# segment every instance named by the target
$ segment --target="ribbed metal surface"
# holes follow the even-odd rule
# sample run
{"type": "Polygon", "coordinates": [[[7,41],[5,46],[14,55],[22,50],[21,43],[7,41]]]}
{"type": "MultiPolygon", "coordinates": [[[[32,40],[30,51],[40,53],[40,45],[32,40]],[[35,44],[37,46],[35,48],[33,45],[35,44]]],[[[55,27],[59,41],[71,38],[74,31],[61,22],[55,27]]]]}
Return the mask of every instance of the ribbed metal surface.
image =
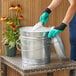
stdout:
{"type": "Polygon", "coordinates": [[[30,30],[34,28],[32,27],[22,27],[24,28],[20,28],[20,35],[21,47],[22,57],[22,61],[25,65],[26,63],[31,64],[36,64],[38,65],[42,64],[46,64],[50,63],[50,59],[51,49],[51,39],[48,38],[48,35],[49,28],[47,27],[46,26],[44,31],[42,28],[41,31],[36,32],[38,31],[34,32],[36,31],[32,31],[30,30]],[[45,31],[48,33],[46,35],[45,32],[45,31]],[[47,32],[46,29],[48,30],[47,32]]]}

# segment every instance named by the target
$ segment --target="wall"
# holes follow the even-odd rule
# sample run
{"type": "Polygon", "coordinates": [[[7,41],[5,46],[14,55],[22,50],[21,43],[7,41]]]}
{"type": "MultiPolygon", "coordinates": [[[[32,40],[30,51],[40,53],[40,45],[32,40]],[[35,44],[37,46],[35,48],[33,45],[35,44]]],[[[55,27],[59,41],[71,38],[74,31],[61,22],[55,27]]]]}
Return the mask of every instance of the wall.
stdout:
{"type": "MultiPolygon", "coordinates": [[[[43,0],[2,0],[2,16],[12,16],[12,12],[11,14],[8,9],[11,4],[16,4],[20,3],[22,5],[23,11],[24,21],[21,23],[24,24],[26,26],[32,26],[37,22],[39,21],[39,18],[44,9],[48,6],[51,1],[51,0],[46,1],[48,0],[41,1],[43,0]]],[[[55,25],[58,26],[63,19],[65,15],[67,8],[69,4],[68,4],[67,0],[64,0],[62,4],[57,8],[54,10],[50,16],[48,23],[47,22],[46,26],[51,26],[55,25]]],[[[69,57],[69,52],[70,54],[69,49],[70,51],[69,47],[70,49],[69,40],[69,29],[67,28],[69,28],[68,26],[62,34],[61,32],[61,35],[65,45],[67,57],[69,57]]],[[[10,68],[8,66],[8,72],[9,70],[8,75],[9,76],[10,76],[13,71],[13,74],[15,75],[11,75],[13,76],[16,75],[14,76],[19,76],[20,75],[13,70],[11,70],[9,71],[10,68]]],[[[69,76],[67,75],[69,73],[67,72],[67,74],[65,74],[66,71],[61,71],[63,72],[57,72],[56,71],[55,76],[59,76],[62,75],[69,76]]],[[[2,32],[4,32],[6,30],[6,26],[4,22],[2,24],[2,32]]],[[[3,55],[5,55],[4,47],[3,45],[2,54],[3,55]]]]}
{"type": "MultiPolygon", "coordinates": [[[[1,22],[0,23],[0,56],[1,54],[1,37],[2,37],[1,33],[2,29],[1,22]]],[[[1,16],[1,0],[0,1],[0,18],[1,16]]]]}

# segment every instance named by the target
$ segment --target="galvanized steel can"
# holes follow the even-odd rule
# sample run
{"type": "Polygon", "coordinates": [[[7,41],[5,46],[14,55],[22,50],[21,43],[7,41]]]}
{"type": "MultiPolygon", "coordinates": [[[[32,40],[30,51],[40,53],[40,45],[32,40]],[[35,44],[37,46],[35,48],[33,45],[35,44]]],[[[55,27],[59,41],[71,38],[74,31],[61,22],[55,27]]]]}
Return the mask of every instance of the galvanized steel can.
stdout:
{"type": "Polygon", "coordinates": [[[48,29],[46,32],[46,30],[43,30],[39,31],[41,30],[37,31],[32,31],[30,30],[34,27],[24,27],[20,29],[20,35],[21,45],[22,57],[22,61],[23,63],[34,64],[39,64],[37,65],[42,64],[46,64],[50,63],[50,59],[51,49],[51,39],[49,39],[46,33],[50,32],[49,31],[49,30],[48,26],[47,28],[46,26],[45,29],[48,29]]]}
{"type": "Polygon", "coordinates": [[[38,64],[36,65],[46,64],[50,63],[51,47],[51,44],[53,44],[55,48],[56,52],[60,59],[60,60],[65,59],[66,59],[66,55],[65,50],[63,43],[63,42],[60,36],[58,35],[55,37],[50,39],[49,37],[48,39],[48,32],[50,31],[50,27],[46,27],[39,29],[41,30],[36,31],[32,31],[32,28],[34,27],[23,27],[21,28],[20,29],[20,35],[21,47],[22,57],[22,61],[23,63],[32,64],[38,64]]]}

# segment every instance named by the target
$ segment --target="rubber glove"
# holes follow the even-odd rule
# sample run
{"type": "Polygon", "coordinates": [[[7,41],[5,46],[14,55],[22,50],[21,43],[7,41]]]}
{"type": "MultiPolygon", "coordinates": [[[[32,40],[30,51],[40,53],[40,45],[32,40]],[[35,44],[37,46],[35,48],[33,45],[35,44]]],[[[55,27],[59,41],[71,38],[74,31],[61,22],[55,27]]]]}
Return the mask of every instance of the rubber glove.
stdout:
{"type": "Polygon", "coordinates": [[[44,23],[45,25],[48,20],[49,16],[49,15],[51,12],[50,8],[46,8],[44,12],[40,17],[40,22],[36,23],[33,28],[32,30],[34,31],[38,29],[39,29],[44,26],[44,23]]]}
{"type": "Polygon", "coordinates": [[[50,38],[54,37],[61,32],[63,32],[65,28],[67,25],[66,23],[61,23],[60,26],[56,27],[51,29],[48,35],[48,38],[50,38]]]}
{"type": "MultiPolygon", "coordinates": [[[[46,24],[49,18],[49,15],[51,12],[50,8],[46,8],[44,12],[40,17],[40,22],[43,22],[41,23],[46,24]]],[[[43,24],[43,26],[44,26],[44,25],[43,24]]]]}

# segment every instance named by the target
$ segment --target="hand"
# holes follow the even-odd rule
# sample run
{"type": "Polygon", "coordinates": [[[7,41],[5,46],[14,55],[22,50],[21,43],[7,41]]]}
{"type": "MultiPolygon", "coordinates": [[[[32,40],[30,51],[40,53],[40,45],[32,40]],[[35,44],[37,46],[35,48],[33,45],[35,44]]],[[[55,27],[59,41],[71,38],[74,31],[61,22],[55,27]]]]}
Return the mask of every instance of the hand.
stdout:
{"type": "Polygon", "coordinates": [[[48,35],[48,38],[50,38],[54,37],[61,32],[63,32],[63,31],[67,25],[68,24],[62,23],[61,22],[60,26],[56,27],[51,29],[48,35]]]}
{"type": "Polygon", "coordinates": [[[51,29],[48,35],[48,38],[52,38],[56,36],[58,33],[63,32],[63,30],[59,30],[52,28],[54,29],[51,29]]]}
{"type": "Polygon", "coordinates": [[[44,12],[40,17],[40,22],[43,22],[41,23],[46,24],[47,23],[49,18],[49,14],[46,12],[44,12]]]}
{"type": "Polygon", "coordinates": [[[47,10],[46,8],[44,12],[40,17],[40,22],[43,22],[41,23],[46,24],[49,18],[49,13],[50,15],[51,11],[48,7],[47,10]]]}

